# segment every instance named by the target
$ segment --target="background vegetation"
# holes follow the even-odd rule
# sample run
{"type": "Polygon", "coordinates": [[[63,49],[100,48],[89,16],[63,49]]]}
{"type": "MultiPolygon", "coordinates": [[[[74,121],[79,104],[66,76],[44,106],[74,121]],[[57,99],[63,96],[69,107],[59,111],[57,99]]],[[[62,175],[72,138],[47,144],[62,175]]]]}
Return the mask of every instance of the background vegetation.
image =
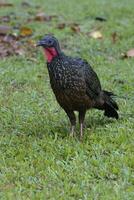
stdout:
{"type": "MultiPolygon", "coordinates": [[[[10,6],[0,6],[0,22],[2,26],[0,32],[5,31],[0,37],[1,41],[0,52],[1,57],[0,62],[0,199],[4,200],[9,199],[50,199],[56,200],[63,199],[68,200],[79,199],[86,200],[90,199],[99,200],[130,200],[134,199],[134,95],[134,66],[133,49],[130,54],[128,51],[134,47],[134,0],[114,0],[110,1],[104,0],[74,0],[70,1],[64,0],[44,0],[24,2],[12,0],[10,6]],[[71,139],[68,137],[70,124],[64,112],[57,103],[50,87],[47,69],[41,49],[35,49],[34,44],[47,33],[52,33],[58,38],[65,53],[69,55],[84,57],[91,64],[101,80],[102,87],[115,93],[123,98],[117,98],[120,109],[120,119],[117,121],[104,117],[102,112],[94,110],[88,112],[86,116],[86,125],[83,142],[79,141],[78,137],[71,139]],[[8,33],[9,37],[5,43],[4,40],[8,33]],[[101,19],[96,19],[96,17],[101,17],[101,19]]],[[[77,126],[77,136],[80,130],[77,126]]]]}

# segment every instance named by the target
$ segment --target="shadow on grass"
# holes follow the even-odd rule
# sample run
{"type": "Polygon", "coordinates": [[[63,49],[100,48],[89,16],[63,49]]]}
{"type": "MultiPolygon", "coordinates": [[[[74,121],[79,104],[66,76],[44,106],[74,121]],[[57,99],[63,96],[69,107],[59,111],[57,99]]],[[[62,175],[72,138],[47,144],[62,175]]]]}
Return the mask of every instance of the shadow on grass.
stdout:
{"type": "MultiPolygon", "coordinates": [[[[40,138],[44,137],[44,135],[52,137],[53,139],[56,138],[62,139],[67,138],[69,137],[70,131],[70,124],[66,116],[65,119],[66,120],[59,120],[58,124],[53,121],[50,123],[49,127],[46,127],[44,123],[40,124],[36,126],[36,130],[34,127],[34,130],[32,129],[29,134],[28,133],[29,130],[25,130],[25,134],[33,135],[40,138]],[[41,127],[43,128],[40,128],[41,127]]],[[[98,115],[87,116],[85,122],[84,132],[89,129],[93,130],[91,131],[94,132],[99,129],[97,128],[103,129],[103,127],[105,132],[106,130],[106,125],[110,125],[110,123],[112,127],[116,121],[115,119],[108,118],[104,116],[98,115]]],[[[77,121],[77,125],[75,130],[77,138],[78,136],[79,138],[79,125],[77,121]]],[[[32,123],[34,123],[33,121],[32,123]]]]}
{"type": "MultiPolygon", "coordinates": [[[[70,123],[68,117],[64,114],[59,112],[55,114],[57,115],[50,114],[47,118],[44,114],[44,113],[39,115],[37,118],[34,114],[29,120],[29,118],[25,120],[24,121],[20,118],[18,122],[14,125],[13,124],[14,121],[10,120],[10,129],[12,126],[12,133],[19,135],[24,135],[36,137],[41,138],[47,137],[51,137],[53,139],[57,138],[61,139],[68,138],[70,133],[70,123]]],[[[108,118],[104,116],[103,115],[102,113],[95,110],[93,111],[88,111],[86,117],[85,122],[85,126],[84,130],[85,134],[91,130],[91,132],[96,134],[99,130],[106,131],[110,128],[106,126],[108,125],[112,127],[116,123],[115,119],[108,118]]],[[[75,131],[78,138],[80,130],[78,121],[77,120],[77,125],[75,131]]],[[[9,131],[4,130],[7,132],[9,131]]]]}
{"type": "Polygon", "coordinates": [[[115,119],[104,117],[106,116],[103,116],[99,117],[101,116],[94,117],[96,116],[92,116],[92,118],[91,116],[89,120],[86,119],[86,128],[94,128],[94,129],[98,127],[103,127],[108,124],[111,124],[115,122],[115,119]]]}

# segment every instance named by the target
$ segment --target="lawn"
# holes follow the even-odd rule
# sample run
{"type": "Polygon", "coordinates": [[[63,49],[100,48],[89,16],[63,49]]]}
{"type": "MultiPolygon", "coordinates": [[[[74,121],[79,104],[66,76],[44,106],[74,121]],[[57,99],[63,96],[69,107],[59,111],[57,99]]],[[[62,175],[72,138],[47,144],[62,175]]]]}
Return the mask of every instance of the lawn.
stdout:
{"type": "MultiPolygon", "coordinates": [[[[14,34],[19,34],[19,27],[24,26],[29,27],[33,32],[31,36],[25,37],[20,39],[21,46],[26,46],[25,52],[20,55],[8,56],[0,59],[0,199],[5,200],[22,200],[50,200],[134,200],[134,88],[134,57],[123,58],[123,54],[134,47],[134,0],[114,0],[110,1],[104,0],[74,0],[70,1],[64,0],[40,0],[38,1],[32,0],[27,3],[20,4],[23,1],[12,0],[13,6],[0,7],[1,11],[0,16],[11,16],[11,20],[7,22],[0,21],[2,25],[8,25],[18,28],[13,29],[14,34]],[[116,102],[117,100],[120,110],[119,112],[120,120],[109,119],[103,116],[103,112],[95,110],[88,111],[86,117],[86,127],[84,131],[84,137],[82,142],[79,141],[79,137],[73,138],[69,138],[70,126],[67,116],[57,103],[50,86],[48,73],[41,49],[32,48],[28,48],[29,44],[37,42],[45,33],[52,33],[58,38],[65,53],[69,55],[77,56],[87,59],[97,73],[101,81],[102,87],[117,94],[116,102]],[[55,15],[52,19],[39,21],[34,19],[37,14],[43,12],[49,16],[55,15]],[[102,34],[102,38],[98,39],[92,38],[89,33],[96,30],[102,34]],[[107,21],[99,21],[94,19],[97,17],[104,17],[107,21]]],[[[79,127],[77,126],[76,132],[79,136],[79,127]]]]}

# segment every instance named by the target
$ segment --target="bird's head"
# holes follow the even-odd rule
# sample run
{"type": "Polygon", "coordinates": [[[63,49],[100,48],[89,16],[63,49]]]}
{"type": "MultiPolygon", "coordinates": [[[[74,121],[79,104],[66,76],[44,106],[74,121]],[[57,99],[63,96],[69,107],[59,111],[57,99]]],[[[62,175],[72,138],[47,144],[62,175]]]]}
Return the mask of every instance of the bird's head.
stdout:
{"type": "Polygon", "coordinates": [[[60,56],[61,51],[58,40],[53,36],[51,35],[47,35],[37,43],[37,46],[42,46],[44,51],[44,54],[47,59],[47,62],[50,63],[54,57],[58,56],[59,54],[60,56]]]}

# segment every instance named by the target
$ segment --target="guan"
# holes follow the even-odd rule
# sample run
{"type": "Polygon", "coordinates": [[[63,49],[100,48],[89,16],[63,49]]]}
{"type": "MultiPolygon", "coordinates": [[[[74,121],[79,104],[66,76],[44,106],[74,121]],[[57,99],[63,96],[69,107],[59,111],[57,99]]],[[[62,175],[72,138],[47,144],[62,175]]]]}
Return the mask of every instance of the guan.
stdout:
{"type": "Polygon", "coordinates": [[[86,112],[88,109],[95,108],[100,110],[104,110],[104,116],[110,117],[118,119],[118,115],[117,111],[118,109],[118,105],[112,97],[114,93],[102,90],[101,85],[99,79],[97,75],[87,61],[80,58],[75,58],[67,56],[62,52],[58,40],[54,36],[50,35],[46,35],[45,37],[38,42],[37,46],[42,46],[44,54],[47,60],[47,66],[49,74],[51,86],[57,100],[60,105],[64,110],[69,118],[71,125],[71,131],[70,135],[73,136],[74,134],[74,130],[76,123],[76,119],[74,111],[79,111],[80,135],[81,140],[83,136],[83,124],[86,112]]]}

